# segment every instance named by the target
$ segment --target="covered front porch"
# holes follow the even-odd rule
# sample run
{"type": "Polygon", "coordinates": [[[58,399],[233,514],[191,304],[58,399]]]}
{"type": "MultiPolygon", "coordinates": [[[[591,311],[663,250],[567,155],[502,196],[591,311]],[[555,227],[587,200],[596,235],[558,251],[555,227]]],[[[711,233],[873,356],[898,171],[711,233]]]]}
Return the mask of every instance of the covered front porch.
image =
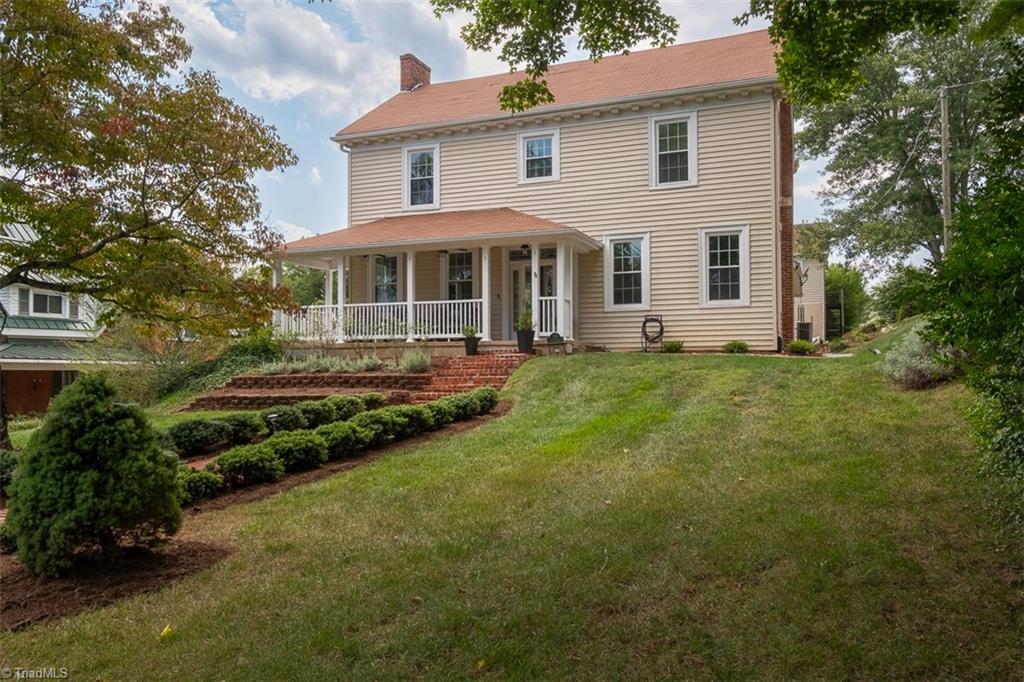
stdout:
{"type": "Polygon", "coordinates": [[[381,219],[363,225],[289,243],[275,258],[275,279],[280,282],[282,260],[324,271],[326,304],[274,312],[275,328],[282,334],[301,340],[339,343],[403,339],[407,341],[459,339],[470,326],[483,341],[515,338],[516,323],[524,313],[530,314],[537,339],[557,333],[562,339],[574,339],[578,255],[601,247],[599,243],[571,228],[507,208],[478,211],[439,212],[381,219]]]}

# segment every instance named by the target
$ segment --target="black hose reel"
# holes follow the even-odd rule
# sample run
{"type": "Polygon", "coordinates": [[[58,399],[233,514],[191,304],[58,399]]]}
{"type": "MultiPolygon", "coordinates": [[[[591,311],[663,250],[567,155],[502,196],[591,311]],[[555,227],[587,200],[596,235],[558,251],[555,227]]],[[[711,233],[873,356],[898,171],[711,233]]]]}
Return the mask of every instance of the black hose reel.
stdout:
{"type": "Polygon", "coordinates": [[[643,351],[648,353],[650,347],[656,344],[660,346],[662,344],[664,335],[664,327],[661,315],[645,315],[642,325],[641,332],[641,342],[643,351]]]}

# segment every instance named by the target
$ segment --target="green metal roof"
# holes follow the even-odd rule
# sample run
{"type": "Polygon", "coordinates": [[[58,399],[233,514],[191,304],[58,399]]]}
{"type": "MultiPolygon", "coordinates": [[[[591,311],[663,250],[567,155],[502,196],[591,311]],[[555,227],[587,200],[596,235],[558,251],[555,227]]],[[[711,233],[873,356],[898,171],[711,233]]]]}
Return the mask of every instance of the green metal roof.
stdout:
{"type": "Polygon", "coordinates": [[[29,317],[25,316],[11,316],[7,318],[5,327],[9,329],[27,329],[53,331],[73,331],[88,332],[93,330],[91,326],[86,322],[79,320],[52,318],[29,317]]]}
{"type": "Polygon", "coordinates": [[[123,362],[131,360],[123,353],[119,353],[115,350],[109,349],[102,353],[98,353],[94,346],[86,346],[82,344],[70,344],[57,341],[29,340],[13,340],[6,343],[0,344],[0,363],[7,361],[60,362],[82,364],[112,362],[123,362]]]}

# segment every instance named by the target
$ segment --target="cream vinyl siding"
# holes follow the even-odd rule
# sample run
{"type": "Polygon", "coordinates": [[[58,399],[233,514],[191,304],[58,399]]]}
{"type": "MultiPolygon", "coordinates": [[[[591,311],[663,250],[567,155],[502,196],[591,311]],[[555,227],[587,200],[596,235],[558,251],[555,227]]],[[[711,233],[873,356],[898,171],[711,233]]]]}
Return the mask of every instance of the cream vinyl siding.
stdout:
{"type": "MultiPolygon", "coordinates": [[[[824,270],[820,262],[812,260],[801,260],[801,267],[808,269],[808,277],[802,288],[802,295],[794,298],[794,305],[798,311],[800,305],[804,305],[804,322],[812,322],[812,337],[825,337],[825,295],[824,270]]],[[[794,319],[797,320],[796,311],[794,311],[794,319]]]]}
{"type": "MultiPolygon", "coordinates": [[[[775,350],[777,338],[775,181],[775,103],[767,96],[697,107],[698,145],[698,183],[694,186],[654,190],[650,189],[649,150],[650,116],[633,114],[564,122],[560,128],[560,180],[545,183],[518,184],[517,135],[531,128],[512,128],[500,133],[440,140],[441,171],[440,202],[442,211],[508,207],[562,223],[601,241],[607,235],[651,234],[651,314],[663,315],[668,339],[682,339],[689,349],[716,349],[731,339],[745,340],[756,350],[775,350]],[[698,284],[699,228],[730,225],[750,225],[750,306],[713,309],[700,308],[698,284]]],[[[400,145],[354,148],[351,153],[350,225],[402,212],[402,149],[400,145]]],[[[618,350],[637,349],[644,311],[604,311],[603,256],[597,251],[580,257],[576,339],[618,350]]],[[[500,250],[492,253],[492,274],[501,272],[500,250]]],[[[494,293],[505,296],[505,283],[499,280],[494,293]]],[[[496,314],[495,335],[502,329],[500,309],[496,314]]],[[[657,110],[658,117],[672,113],[672,107],[657,110]]]]}

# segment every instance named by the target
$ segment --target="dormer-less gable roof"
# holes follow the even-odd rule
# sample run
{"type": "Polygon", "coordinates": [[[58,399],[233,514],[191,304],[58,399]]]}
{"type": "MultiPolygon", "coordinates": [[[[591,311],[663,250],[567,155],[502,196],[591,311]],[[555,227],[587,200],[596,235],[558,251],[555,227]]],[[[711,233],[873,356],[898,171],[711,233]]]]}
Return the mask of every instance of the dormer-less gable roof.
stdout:
{"type": "MultiPolygon", "coordinates": [[[[555,103],[529,110],[528,116],[551,109],[616,101],[717,85],[751,83],[770,81],[776,78],[775,51],[766,29],[713,39],[607,57],[597,62],[586,60],[554,65],[545,77],[555,99],[555,103]]],[[[368,134],[410,127],[451,124],[512,115],[499,108],[498,96],[502,87],[516,82],[525,76],[520,72],[426,85],[411,91],[400,92],[338,132],[335,139],[341,142],[368,134]]]]}

